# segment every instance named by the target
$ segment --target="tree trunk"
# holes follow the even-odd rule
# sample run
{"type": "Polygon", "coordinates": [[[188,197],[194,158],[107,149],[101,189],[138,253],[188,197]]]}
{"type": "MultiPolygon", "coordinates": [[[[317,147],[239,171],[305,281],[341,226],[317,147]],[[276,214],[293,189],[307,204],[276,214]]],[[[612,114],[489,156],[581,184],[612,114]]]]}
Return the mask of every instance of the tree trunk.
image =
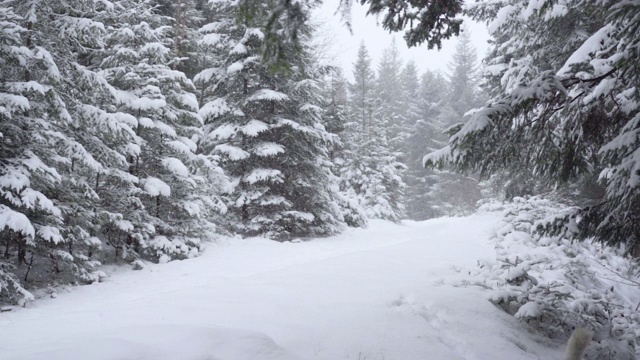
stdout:
{"type": "Polygon", "coordinates": [[[18,264],[26,263],[26,251],[24,242],[20,241],[18,243],[18,264]]]}
{"type": "Polygon", "coordinates": [[[9,259],[10,255],[10,248],[12,237],[10,234],[8,237],[7,235],[6,249],[5,247],[4,257],[5,259],[9,259]]]}
{"type": "MultiPolygon", "coordinates": [[[[31,252],[31,255],[30,260],[28,264],[27,272],[25,274],[24,281],[27,282],[28,280],[28,276],[32,267],[32,265],[34,261],[34,252],[31,252]]],[[[25,262],[26,264],[26,259],[25,262]]],[[[25,256],[26,258],[26,255],[25,256]]]]}

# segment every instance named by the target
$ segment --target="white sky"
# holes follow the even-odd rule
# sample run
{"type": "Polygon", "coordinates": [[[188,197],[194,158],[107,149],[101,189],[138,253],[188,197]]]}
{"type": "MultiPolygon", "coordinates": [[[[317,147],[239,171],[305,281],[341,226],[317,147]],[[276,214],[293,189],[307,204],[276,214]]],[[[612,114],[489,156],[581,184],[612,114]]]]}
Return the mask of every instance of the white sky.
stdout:
{"type": "MultiPolygon", "coordinates": [[[[321,29],[321,33],[330,43],[329,57],[332,58],[332,63],[342,67],[348,79],[352,78],[352,67],[357,57],[357,52],[361,42],[363,40],[371,56],[374,69],[377,69],[377,65],[384,49],[389,46],[394,36],[401,54],[405,62],[410,59],[414,61],[421,72],[428,70],[438,70],[444,73],[448,72],[447,64],[455,50],[456,37],[443,42],[442,50],[427,50],[427,44],[408,49],[402,37],[402,32],[390,34],[379,25],[375,16],[365,16],[367,8],[354,2],[352,10],[352,24],[353,36],[341,21],[339,14],[335,14],[339,4],[339,0],[324,0],[323,5],[314,13],[314,20],[324,23],[321,29]]],[[[485,25],[465,19],[464,23],[470,31],[472,41],[478,53],[480,61],[488,48],[487,42],[489,36],[485,25]]]]}

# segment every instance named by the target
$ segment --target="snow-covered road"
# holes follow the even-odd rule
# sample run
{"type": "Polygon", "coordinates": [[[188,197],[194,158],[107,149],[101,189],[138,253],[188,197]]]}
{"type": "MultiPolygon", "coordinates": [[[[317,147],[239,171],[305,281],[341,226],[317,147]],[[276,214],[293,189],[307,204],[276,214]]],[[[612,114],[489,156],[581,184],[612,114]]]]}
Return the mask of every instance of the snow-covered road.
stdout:
{"type": "Polygon", "coordinates": [[[336,360],[490,359],[561,359],[561,349],[550,349],[536,342],[523,326],[485,300],[487,293],[482,287],[465,284],[479,259],[495,260],[495,252],[488,236],[500,219],[499,214],[482,214],[464,218],[445,218],[399,225],[378,221],[372,223],[368,229],[352,229],[339,236],[298,243],[280,243],[262,239],[235,239],[211,245],[200,258],[153,266],[141,271],[117,273],[102,283],[77,288],[56,298],[38,301],[30,308],[0,314],[0,359],[172,359],[215,360],[308,359],[336,360]]]}

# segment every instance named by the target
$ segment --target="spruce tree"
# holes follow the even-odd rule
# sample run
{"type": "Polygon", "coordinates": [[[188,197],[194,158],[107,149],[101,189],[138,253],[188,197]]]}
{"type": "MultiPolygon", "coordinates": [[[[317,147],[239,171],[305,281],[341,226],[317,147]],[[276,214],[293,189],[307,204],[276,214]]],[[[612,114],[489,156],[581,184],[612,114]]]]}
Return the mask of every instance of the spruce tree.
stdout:
{"type": "Polygon", "coordinates": [[[131,146],[127,155],[128,171],[138,186],[126,188],[127,202],[123,210],[125,218],[110,232],[110,242],[124,258],[142,256],[156,261],[166,256],[182,258],[197,254],[202,238],[211,235],[208,219],[214,210],[224,211],[224,205],[216,203],[216,193],[201,193],[202,186],[224,181],[216,176],[217,166],[211,159],[197,154],[197,139],[201,138],[202,120],[197,113],[199,107],[191,81],[181,72],[171,68],[173,54],[168,46],[169,19],[156,13],[151,2],[123,0],[118,5],[126,10],[112,27],[107,39],[108,45],[101,63],[102,74],[120,93],[119,110],[129,114],[135,126],[136,143],[131,146]]]}
{"type": "Polygon", "coordinates": [[[261,4],[252,10],[253,17],[242,14],[235,3],[211,3],[218,14],[243,15],[239,24],[219,18],[204,26],[202,31],[207,32],[208,45],[221,52],[221,61],[202,71],[197,77],[204,103],[200,111],[207,130],[204,145],[208,152],[221,155],[223,168],[233,179],[235,186],[229,197],[229,228],[245,235],[261,235],[282,239],[298,236],[325,235],[336,233],[344,226],[341,214],[334,201],[334,188],[328,160],[328,146],[337,139],[321,126],[321,113],[315,93],[317,82],[313,64],[308,63],[305,48],[297,49],[296,62],[291,64],[286,75],[272,73],[259,55],[265,39],[262,26],[270,9],[268,4],[261,4]]]}
{"type": "Polygon", "coordinates": [[[199,30],[204,22],[206,21],[204,12],[206,0],[155,0],[149,3],[155,7],[155,13],[170,19],[171,27],[167,29],[168,33],[166,36],[171,41],[167,45],[172,51],[172,59],[170,64],[172,68],[183,72],[191,80],[200,69],[200,62],[202,54],[199,51],[198,42],[202,35],[199,30]]]}
{"type": "MultiPolygon", "coordinates": [[[[449,76],[446,92],[446,100],[442,103],[439,116],[442,121],[439,130],[444,136],[444,140],[464,122],[465,114],[479,105],[483,101],[479,95],[478,68],[476,53],[471,43],[469,33],[464,31],[459,38],[454,55],[449,65],[451,72],[449,76]]],[[[447,168],[442,168],[435,171],[431,176],[434,182],[428,193],[432,206],[444,214],[457,214],[468,213],[474,210],[477,202],[481,197],[480,189],[475,174],[469,176],[459,174],[447,168]]]]}
{"type": "Polygon", "coordinates": [[[421,117],[421,91],[421,78],[418,73],[418,69],[413,61],[409,61],[402,70],[400,74],[400,92],[401,102],[400,110],[401,119],[400,123],[403,124],[402,130],[399,137],[401,139],[399,148],[401,152],[406,153],[411,144],[407,137],[411,137],[412,128],[421,117]]]}
{"type": "Polygon", "coordinates": [[[342,188],[349,192],[350,196],[357,198],[361,205],[366,210],[368,218],[379,218],[397,221],[402,217],[404,208],[402,202],[404,187],[400,173],[406,167],[397,160],[396,155],[390,148],[384,119],[381,115],[374,73],[372,69],[366,48],[363,43],[359,50],[358,57],[353,70],[355,81],[349,86],[351,107],[350,111],[351,125],[348,130],[347,140],[353,144],[352,151],[345,159],[345,165],[342,171],[341,177],[343,181],[342,188]]]}
{"type": "Polygon", "coordinates": [[[49,240],[61,241],[60,234],[63,220],[61,209],[46,194],[53,191],[62,178],[54,166],[56,151],[51,151],[55,141],[48,136],[49,126],[42,118],[48,102],[46,93],[53,93],[52,89],[41,82],[36,75],[36,69],[40,72],[49,70],[47,62],[38,60],[39,51],[25,46],[24,37],[28,39],[29,29],[22,26],[25,22],[24,18],[14,12],[11,3],[4,1],[0,7],[0,22],[2,27],[0,33],[0,60],[2,64],[4,76],[0,85],[0,150],[2,161],[0,169],[0,240],[4,246],[0,260],[0,299],[16,303],[34,298],[24,287],[16,272],[18,266],[24,267],[27,261],[27,249],[32,249],[49,240]],[[37,235],[49,232],[48,239],[43,239],[37,235]]]}
{"type": "Polygon", "coordinates": [[[446,106],[447,81],[440,73],[427,71],[421,78],[417,93],[411,88],[407,87],[406,97],[417,99],[417,119],[412,126],[410,136],[407,140],[407,146],[406,155],[408,168],[405,175],[405,181],[407,185],[406,205],[408,217],[415,220],[423,220],[444,215],[448,211],[442,204],[443,199],[436,199],[433,190],[439,180],[436,171],[424,168],[422,161],[423,155],[442,147],[446,142],[446,137],[442,132],[444,127],[443,110],[446,106]]]}
{"type": "MultiPolygon", "coordinates": [[[[338,175],[342,173],[347,158],[353,155],[354,146],[348,139],[348,105],[347,81],[344,77],[340,68],[335,68],[326,76],[323,85],[323,100],[322,107],[324,110],[322,123],[329,132],[335,134],[339,137],[339,141],[334,142],[329,152],[330,161],[333,163],[333,173],[338,175]]],[[[367,219],[366,214],[360,203],[354,195],[353,189],[342,187],[337,195],[338,204],[342,210],[343,217],[347,225],[354,227],[363,227],[367,225],[367,219]]],[[[335,181],[341,182],[340,178],[335,181]]]]}
{"type": "Polygon", "coordinates": [[[407,134],[407,120],[405,116],[405,110],[403,102],[402,84],[401,79],[402,64],[399,51],[394,39],[389,47],[384,50],[382,57],[378,66],[376,88],[376,95],[379,102],[379,120],[387,131],[387,136],[389,140],[389,145],[396,155],[400,156],[403,149],[402,145],[404,144],[407,134]]]}
{"type": "Polygon", "coordinates": [[[640,41],[638,16],[640,7],[633,2],[610,2],[590,1],[541,7],[523,0],[510,4],[493,5],[482,1],[469,9],[476,19],[488,22],[496,42],[487,61],[492,78],[489,104],[474,114],[466,124],[451,138],[446,159],[462,171],[479,172],[485,176],[494,173],[524,169],[536,179],[554,187],[579,184],[585,179],[597,179],[605,189],[604,193],[586,188],[595,197],[581,200],[575,212],[549,226],[547,230],[585,238],[595,236],[604,242],[625,244],[638,255],[640,236],[638,203],[640,198],[637,177],[639,144],[637,137],[640,121],[637,90],[640,86],[640,68],[637,63],[637,45],[640,41]]]}
{"type": "Polygon", "coordinates": [[[108,177],[121,177],[125,163],[123,153],[132,133],[129,118],[107,107],[114,102],[115,91],[92,68],[92,57],[104,46],[105,20],[117,16],[117,10],[111,2],[89,3],[78,1],[5,1],[2,8],[6,11],[8,32],[3,32],[7,46],[2,54],[4,76],[3,86],[10,99],[21,99],[19,113],[14,106],[5,106],[4,115],[11,130],[3,130],[9,137],[10,146],[3,158],[9,166],[5,174],[14,178],[3,191],[4,211],[22,228],[1,226],[5,243],[4,256],[18,265],[15,271],[26,283],[36,268],[41,282],[63,278],[91,282],[102,276],[94,269],[99,265],[97,253],[102,247],[101,234],[105,211],[100,199],[101,179],[108,177]],[[42,270],[51,269],[49,278],[43,277],[42,270]]]}
{"type": "MultiPolygon", "coordinates": [[[[436,47],[440,50],[443,40],[459,34],[462,22],[459,16],[462,12],[463,0],[396,0],[392,1],[382,0],[355,0],[363,5],[368,5],[367,14],[380,15],[383,28],[391,32],[405,31],[404,39],[409,47],[416,46],[425,42],[429,49],[436,47]]],[[[266,40],[262,55],[266,63],[271,67],[276,68],[287,65],[288,60],[287,53],[281,50],[287,46],[297,47],[301,43],[299,33],[309,21],[309,16],[302,9],[320,4],[322,0],[302,0],[298,1],[284,0],[276,0],[269,12],[265,28],[266,40]]],[[[240,0],[239,3],[242,13],[250,14],[261,5],[262,0],[240,0]]],[[[353,0],[340,0],[340,9],[344,20],[349,26],[350,22],[350,12],[353,0]]]]}
{"type": "Polygon", "coordinates": [[[467,28],[463,28],[463,31],[457,39],[456,49],[449,64],[449,87],[447,91],[448,97],[448,105],[450,110],[446,119],[450,126],[463,122],[463,118],[466,112],[483,104],[483,101],[480,95],[479,80],[479,67],[477,53],[471,42],[470,32],[467,28]]]}

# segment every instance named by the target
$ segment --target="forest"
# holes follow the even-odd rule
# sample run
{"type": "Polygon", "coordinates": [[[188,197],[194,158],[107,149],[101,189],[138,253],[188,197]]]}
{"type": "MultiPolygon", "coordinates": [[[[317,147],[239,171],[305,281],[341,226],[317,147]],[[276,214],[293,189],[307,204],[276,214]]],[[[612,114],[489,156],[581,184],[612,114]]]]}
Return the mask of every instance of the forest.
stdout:
{"type": "Polygon", "coordinates": [[[25,305],[36,299],[37,290],[67,284],[92,284],[105,279],[104,265],[127,265],[139,270],[149,265],[198,257],[207,245],[223,238],[265,238],[281,242],[302,241],[339,235],[351,228],[367,228],[372,221],[383,220],[398,223],[472,214],[481,209],[502,209],[511,228],[495,235],[495,240],[529,248],[522,257],[501,248],[505,261],[500,265],[480,267],[485,277],[502,276],[504,288],[490,300],[553,338],[572,326],[588,324],[601,338],[592,358],[634,356],[640,319],[631,304],[639,288],[640,211],[640,2],[636,0],[481,0],[465,3],[461,0],[341,0],[336,13],[349,28],[352,2],[364,5],[386,30],[403,32],[407,45],[439,48],[445,39],[458,38],[448,72],[419,71],[415,63],[402,59],[396,42],[389,43],[380,61],[373,63],[364,42],[352,67],[344,70],[324,60],[312,13],[321,0],[0,0],[0,304],[25,305]],[[491,35],[490,50],[481,60],[461,16],[486,24],[491,35]],[[621,282],[635,289],[634,296],[592,281],[598,273],[583,258],[594,259],[621,282]],[[581,268],[554,283],[544,283],[537,272],[561,268],[569,257],[581,268]]]}

